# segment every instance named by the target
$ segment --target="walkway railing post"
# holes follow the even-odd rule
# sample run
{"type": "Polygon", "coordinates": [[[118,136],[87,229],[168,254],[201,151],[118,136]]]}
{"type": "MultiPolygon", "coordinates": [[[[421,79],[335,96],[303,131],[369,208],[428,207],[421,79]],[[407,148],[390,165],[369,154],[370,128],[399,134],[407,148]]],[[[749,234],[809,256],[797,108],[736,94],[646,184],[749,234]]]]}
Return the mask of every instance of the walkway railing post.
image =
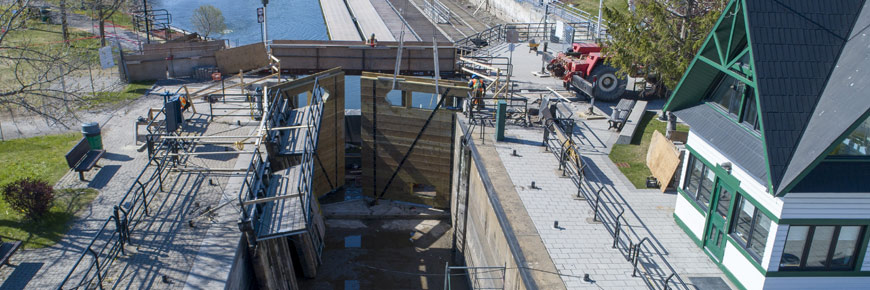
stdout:
{"type": "Polygon", "coordinates": [[[600,200],[600,194],[604,187],[602,186],[596,193],[596,198],[594,206],[594,212],[593,221],[597,222],[599,221],[598,217],[598,213],[600,200]]]}
{"type": "Polygon", "coordinates": [[[670,284],[669,286],[670,281],[675,275],[677,273],[673,272],[672,273],[672,274],[668,276],[668,277],[664,282],[664,290],[670,290],[670,284]]]}
{"type": "Polygon", "coordinates": [[[88,250],[94,257],[95,265],[97,270],[96,273],[98,281],[97,282],[99,289],[103,290],[102,281],[102,276],[100,268],[100,265],[97,254],[89,247],[88,246],[88,250]]]}
{"type": "Polygon", "coordinates": [[[124,246],[125,242],[123,226],[120,219],[119,208],[116,204],[113,209],[113,213],[116,227],[116,231],[118,234],[118,238],[119,240],[121,253],[126,256],[125,248],[124,246]]]}
{"type": "Polygon", "coordinates": [[[624,211],[624,207],[619,214],[616,219],[616,223],[613,243],[612,248],[617,248],[619,236],[620,236],[621,228],[621,219],[623,215],[625,210],[624,211]]]}

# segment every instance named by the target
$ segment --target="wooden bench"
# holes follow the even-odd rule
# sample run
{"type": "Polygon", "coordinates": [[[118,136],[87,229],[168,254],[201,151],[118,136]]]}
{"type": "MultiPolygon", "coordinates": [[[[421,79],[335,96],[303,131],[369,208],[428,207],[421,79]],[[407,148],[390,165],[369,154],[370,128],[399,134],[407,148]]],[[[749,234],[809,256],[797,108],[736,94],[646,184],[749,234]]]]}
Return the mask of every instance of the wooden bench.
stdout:
{"type": "Polygon", "coordinates": [[[65,155],[69,168],[70,168],[78,172],[81,181],[85,181],[82,172],[89,171],[94,167],[100,167],[96,164],[102,157],[106,151],[104,150],[92,150],[86,139],[82,138],[75,147],[74,147],[65,155]]]}
{"type": "Polygon", "coordinates": [[[625,99],[621,99],[615,107],[611,107],[613,111],[608,119],[609,129],[615,128],[619,131],[621,131],[626,122],[635,104],[636,100],[625,99]]]}
{"type": "Polygon", "coordinates": [[[2,238],[0,238],[0,266],[4,265],[8,265],[9,260],[12,255],[18,250],[22,243],[21,241],[5,242],[2,241],[2,238]]]}

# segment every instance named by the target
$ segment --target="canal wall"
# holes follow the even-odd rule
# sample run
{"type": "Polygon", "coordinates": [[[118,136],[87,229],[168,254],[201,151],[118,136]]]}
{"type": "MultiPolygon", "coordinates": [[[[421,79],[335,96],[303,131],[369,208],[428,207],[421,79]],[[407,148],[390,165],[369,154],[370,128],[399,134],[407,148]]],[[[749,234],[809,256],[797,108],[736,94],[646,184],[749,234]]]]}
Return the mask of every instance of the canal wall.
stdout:
{"type": "Polygon", "coordinates": [[[497,284],[480,286],[508,289],[567,289],[559,276],[546,273],[555,273],[556,269],[514,186],[493,147],[494,138],[492,133],[484,134],[485,141],[480,138],[480,127],[472,129],[465,121],[457,121],[454,141],[457,147],[454,154],[453,177],[453,185],[451,197],[451,220],[454,231],[454,248],[457,254],[452,264],[463,264],[471,268],[468,274],[472,282],[490,282],[499,280],[500,271],[487,271],[478,267],[505,267],[502,285],[497,284]]]}

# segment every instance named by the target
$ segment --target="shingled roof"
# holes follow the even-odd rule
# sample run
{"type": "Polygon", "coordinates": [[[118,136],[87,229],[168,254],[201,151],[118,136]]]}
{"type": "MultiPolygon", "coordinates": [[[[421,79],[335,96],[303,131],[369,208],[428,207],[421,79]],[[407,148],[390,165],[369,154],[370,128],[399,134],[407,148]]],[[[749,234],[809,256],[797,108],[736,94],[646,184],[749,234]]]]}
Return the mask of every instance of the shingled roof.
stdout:
{"type": "Polygon", "coordinates": [[[771,181],[774,188],[779,188],[792,156],[808,124],[859,13],[864,5],[864,0],[819,1],[815,0],[749,0],[745,2],[750,39],[749,43],[753,52],[756,80],[760,98],[760,106],[771,181]]]}
{"type": "MultiPolygon", "coordinates": [[[[831,145],[836,142],[856,122],[860,122],[870,109],[870,72],[870,37],[868,29],[870,25],[870,1],[864,5],[852,31],[849,35],[835,67],[819,100],[794,151],[793,155],[779,185],[776,189],[776,193],[782,193],[791,184],[797,182],[801,174],[811,169],[813,163],[822,159],[831,145]]],[[[851,176],[857,173],[864,174],[864,179],[870,175],[870,171],[861,170],[848,166],[819,166],[809,175],[825,174],[839,176],[851,176]]],[[[807,186],[802,186],[794,190],[806,190],[807,186]]],[[[844,190],[856,190],[853,188],[844,188],[844,190]]],[[[835,181],[829,178],[822,180],[835,181]]]]}

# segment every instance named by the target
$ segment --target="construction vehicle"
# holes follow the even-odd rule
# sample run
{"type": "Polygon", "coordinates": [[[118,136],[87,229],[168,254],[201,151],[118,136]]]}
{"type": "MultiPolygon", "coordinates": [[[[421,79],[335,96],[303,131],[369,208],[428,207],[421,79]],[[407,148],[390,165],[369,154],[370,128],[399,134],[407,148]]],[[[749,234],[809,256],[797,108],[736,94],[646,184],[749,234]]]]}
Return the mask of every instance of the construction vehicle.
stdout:
{"type": "Polygon", "coordinates": [[[618,69],[605,64],[607,57],[601,53],[601,47],[594,43],[574,43],[569,51],[560,53],[549,62],[547,68],[553,75],[562,79],[564,88],[577,92],[596,99],[609,102],[618,100],[626,90],[627,78],[618,76],[618,69]]]}

